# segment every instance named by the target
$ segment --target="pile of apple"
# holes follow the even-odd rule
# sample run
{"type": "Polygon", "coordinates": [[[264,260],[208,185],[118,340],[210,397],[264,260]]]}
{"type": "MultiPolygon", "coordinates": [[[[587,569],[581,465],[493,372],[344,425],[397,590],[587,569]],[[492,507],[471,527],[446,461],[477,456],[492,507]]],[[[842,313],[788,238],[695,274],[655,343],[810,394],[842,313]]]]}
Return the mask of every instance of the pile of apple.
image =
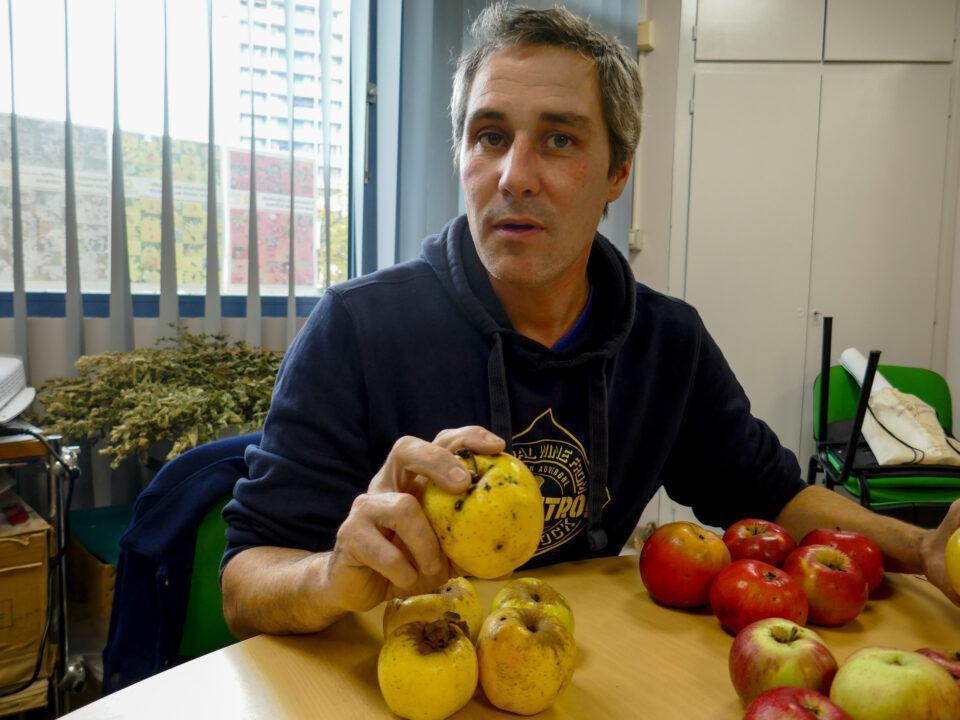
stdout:
{"type": "MultiPolygon", "coordinates": [[[[663,525],[644,544],[639,560],[641,577],[652,598],[663,605],[685,608],[709,605],[723,627],[736,636],[730,651],[729,670],[734,687],[747,709],[745,720],[801,719],[856,720],[960,720],[960,653],[927,649],[911,652],[885,648],[865,648],[853,654],[840,668],[818,633],[803,626],[808,622],[831,627],[847,624],[861,612],[869,596],[884,580],[883,555],[878,545],[868,537],[852,532],[818,529],[807,534],[798,545],[785,529],[769,521],[747,519],[731,525],[721,537],[693,523],[679,522],[663,525]]],[[[955,533],[960,549],[960,531],[955,533]]]]}
{"type": "Polygon", "coordinates": [[[695,607],[709,604],[723,627],[735,634],[751,623],[767,617],[781,617],[803,625],[809,622],[826,626],[840,626],[854,619],[866,605],[869,594],[881,584],[884,574],[882,551],[873,540],[857,533],[825,529],[813,530],[798,545],[785,529],[769,521],[746,519],[731,525],[722,538],[694,523],[678,522],[662,526],[645,542],[640,557],[640,574],[651,596],[662,604],[674,607],[695,607]]]}
{"type": "Polygon", "coordinates": [[[854,652],[840,667],[820,636],[812,630],[780,618],[770,618],[752,623],[737,634],[729,654],[730,677],[739,696],[747,707],[744,720],[949,720],[960,719],[960,684],[946,668],[952,663],[945,655],[929,649],[913,652],[889,648],[869,647],[854,652]]]}
{"type": "Polygon", "coordinates": [[[388,601],[383,618],[384,644],[378,659],[378,682],[385,701],[394,713],[410,720],[442,720],[463,707],[475,693],[479,681],[488,700],[498,708],[529,716],[549,707],[572,678],[576,654],[573,613],[563,595],[538,578],[519,578],[508,583],[495,594],[489,614],[484,621],[479,597],[473,584],[463,577],[451,579],[434,593],[388,601]]]}

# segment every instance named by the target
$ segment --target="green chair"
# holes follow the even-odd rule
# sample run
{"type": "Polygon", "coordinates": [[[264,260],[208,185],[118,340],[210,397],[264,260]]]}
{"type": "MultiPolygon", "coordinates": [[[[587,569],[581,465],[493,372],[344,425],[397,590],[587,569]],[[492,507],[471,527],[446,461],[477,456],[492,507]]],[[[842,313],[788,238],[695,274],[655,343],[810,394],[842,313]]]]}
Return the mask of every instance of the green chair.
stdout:
{"type": "Polygon", "coordinates": [[[816,449],[809,463],[808,484],[815,485],[817,475],[822,472],[827,489],[840,488],[868,508],[926,526],[937,525],[951,503],[960,497],[960,471],[959,467],[914,464],[890,466],[880,466],[860,434],[873,378],[878,370],[895,387],[920,398],[933,407],[942,426],[949,435],[952,430],[952,402],[949,387],[942,376],[928,369],[878,364],[880,352],[871,352],[863,387],[841,366],[829,366],[832,325],[832,318],[824,317],[823,322],[823,343],[820,374],[815,380],[813,394],[813,426],[816,449]]]}
{"type": "Polygon", "coordinates": [[[221,518],[222,509],[230,499],[235,482],[246,474],[245,449],[260,442],[259,432],[217,440],[195,448],[166,463],[138,497],[130,523],[119,541],[119,555],[109,634],[104,652],[104,694],[111,693],[177,664],[236,642],[224,621],[218,571],[226,543],[226,524],[221,518]]]}
{"type": "Polygon", "coordinates": [[[179,653],[184,658],[197,657],[227,646],[236,642],[236,638],[228,628],[222,612],[222,596],[219,580],[219,567],[226,545],[226,524],[221,515],[223,508],[232,497],[226,494],[212,506],[204,516],[198,529],[185,618],[179,653]]]}

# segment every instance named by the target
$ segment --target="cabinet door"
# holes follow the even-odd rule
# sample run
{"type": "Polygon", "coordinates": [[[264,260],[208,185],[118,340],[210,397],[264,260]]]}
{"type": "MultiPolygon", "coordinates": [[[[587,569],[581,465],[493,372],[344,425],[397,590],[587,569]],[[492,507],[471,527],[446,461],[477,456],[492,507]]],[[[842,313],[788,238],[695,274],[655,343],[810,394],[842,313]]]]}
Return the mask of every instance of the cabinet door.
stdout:
{"type": "Polygon", "coordinates": [[[756,60],[819,61],[822,55],[824,0],[698,0],[696,60],[756,60]]]}
{"type": "Polygon", "coordinates": [[[824,56],[826,60],[851,61],[952,61],[956,0],[830,0],[827,7],[824,56]]]}
{"type": "MultiPolygon", "coordinates": [[[[825,68],[822,97],[819,162],[817,176],[810,310],[834,316],[833,361],[847,347],[882,350],[881,362],[930,367],[932,356],[938,255],[946,152],[951,67],[934,65],[882,66],[834,66],[825,68]]],[[[819,372],[820,324],[811,327],[806,369],[804,421],[805,455],[812,448],[810,394],[814,377],[819,372]]]]}
{"type": "Polygon", "coordinates": [[[696,77],[687,252],[686,299],[697,308],[753,403],[754,413],[771,425],[786,446],[796,450],[800,437],[803,369],[816,167],[820,66],[778,65],[765,67],[725,66],[698,69],[696,77]]]}

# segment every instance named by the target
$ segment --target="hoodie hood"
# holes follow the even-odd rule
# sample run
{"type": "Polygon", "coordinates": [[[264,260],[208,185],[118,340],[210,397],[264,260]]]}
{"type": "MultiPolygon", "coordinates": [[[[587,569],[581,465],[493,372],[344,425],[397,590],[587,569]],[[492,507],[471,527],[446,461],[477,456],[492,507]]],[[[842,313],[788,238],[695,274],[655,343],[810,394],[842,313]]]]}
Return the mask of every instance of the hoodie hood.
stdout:
{"type": "Polygon", "coordinates": [[[421,254],[436,274],[443,287],[470,322],[490,341],[490,352],[487,366],[491,411],[491,430],[504,439],[510,453],[512,434],[510,403],[506,375],[505,352],[535,370],[585,368],[589,377],[590,479],[588,505],[588,539],[592,550],[602,549],[608,541],[601,525],[608,461],[608,419],[607,394],[608,378],[617,354],[634,322],[636,298],[636,284],[626,259],[599,232],[595,235],[587,269],[593,296],[588,327],[563,351],[555,351],[517,333],[495,293],[475,248],[466,217],[461,215],[446,225],[441,232],[424,240],[421,254]]]}
{"type": "Polygon", "coordinates": [[[436,274],[444,288],[472,324],[493,343],[493,335],[499,335],[512,353],[535,368],[573,367],[597,360],[614,358],[633,325],[636,300],[636,283],[627,261],[605,237],[596,233],[588,264],[588,275],[594,295],[591,311],[590,329],[566,350],[555,352],[519,334],[514,328],[495,293],[475,248],[466,217],[462,215],[449,222],[440,233],[428,237],[423,241],[421,251],[423,257],[436,274]]]}

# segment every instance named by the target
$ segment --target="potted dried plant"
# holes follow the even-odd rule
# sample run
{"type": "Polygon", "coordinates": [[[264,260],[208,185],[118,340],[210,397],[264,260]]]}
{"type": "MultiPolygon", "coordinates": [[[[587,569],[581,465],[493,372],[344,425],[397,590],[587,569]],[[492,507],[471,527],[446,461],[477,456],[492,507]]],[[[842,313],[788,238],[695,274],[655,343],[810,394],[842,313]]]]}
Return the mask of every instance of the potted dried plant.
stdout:
{"type": "Polygon", "coordinates": [[[80,357],[76,364],[77,376],[49,379],[40,386],[38,397],[41,410],[35,419],[47,429],[71,440],[99,444],[99,453],[111,456],[114,469],[126,458],[135,455],[146,465],[151,449],[163,446],[162,458],[169,459],[197,445],[234,432],[244,432],[263,426],[282,353],[253,347],[242,341],[232,341],[223,335],[192,334],[179,325],[176,336],[159,340],[156,347],[80,357]]]}

